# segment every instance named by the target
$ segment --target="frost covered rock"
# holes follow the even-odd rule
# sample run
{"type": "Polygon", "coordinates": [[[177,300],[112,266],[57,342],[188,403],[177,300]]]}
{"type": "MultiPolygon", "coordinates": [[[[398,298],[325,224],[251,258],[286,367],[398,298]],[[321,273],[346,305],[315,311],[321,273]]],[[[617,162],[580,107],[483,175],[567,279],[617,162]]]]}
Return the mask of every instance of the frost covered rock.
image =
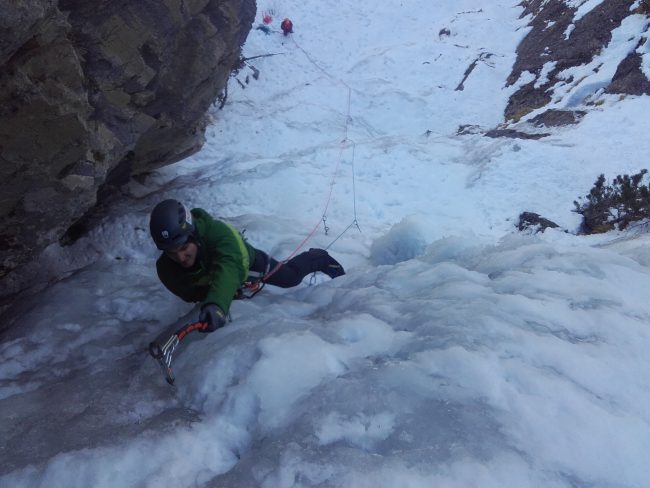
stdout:
{"type": "Polygon", "coordinates": [[[224,86],[252,24],[256,8],[253,0],[183,0],[126,2],[66,0],[13,0],[0,5],[0,135],[0,181],[4,190],[0,205],[0,251],[3,255],[0,277],[26,262],[38,251],[59,238],[99,200],[103,200],[131,176],[182,159],[202,146],[206,111],[224,86]]]}

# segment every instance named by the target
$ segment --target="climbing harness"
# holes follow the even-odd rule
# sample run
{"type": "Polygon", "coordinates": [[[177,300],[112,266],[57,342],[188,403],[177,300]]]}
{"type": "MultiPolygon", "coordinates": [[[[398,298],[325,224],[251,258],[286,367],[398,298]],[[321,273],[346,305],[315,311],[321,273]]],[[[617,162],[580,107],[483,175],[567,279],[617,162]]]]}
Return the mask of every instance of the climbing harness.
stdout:
{"type": "Polygon", "coordinates": [[[250,281],[245,281],[242,285],[236,292],[234,299],[238,300],[245,299],[251,299],[255,297],[264,287],[266,283],[260,278],[259,279],[250,281]]]}

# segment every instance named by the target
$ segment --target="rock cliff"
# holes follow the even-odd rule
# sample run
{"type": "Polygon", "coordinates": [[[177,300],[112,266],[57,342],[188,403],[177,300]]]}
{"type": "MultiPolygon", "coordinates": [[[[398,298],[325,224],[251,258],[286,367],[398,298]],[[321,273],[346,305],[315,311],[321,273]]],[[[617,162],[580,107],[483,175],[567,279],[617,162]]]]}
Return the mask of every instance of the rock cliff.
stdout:
{"type": "Polygon", "coordinates": [[[62,238],[74,223],[131,176],[180,160],[202,147],[207,109],[224,87],[231,70],[238,63],[240,48],[254,22],[255,0],[139,0],[135,2],[108,0],[14,0],[0,3],[0,229],[0,278],[23,264],[50,243],[62,238]]]}

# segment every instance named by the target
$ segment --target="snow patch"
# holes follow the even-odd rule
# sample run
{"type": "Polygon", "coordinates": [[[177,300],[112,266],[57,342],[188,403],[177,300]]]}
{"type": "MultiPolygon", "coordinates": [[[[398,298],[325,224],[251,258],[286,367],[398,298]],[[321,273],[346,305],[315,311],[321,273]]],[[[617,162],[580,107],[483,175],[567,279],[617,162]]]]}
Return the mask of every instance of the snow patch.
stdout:
{"type": "Polygon", "coordinates": [[[564,39],[567,40],[569,39],[572,33],[575,29],[575,27],[576,27],[574,23],[570,23],[565,30],[564,35],[564,39]]]}
{"type": "Polygon", "coordinates": [[[554,70],[557,64],[557,61],[551,61],[553,62],[548,62],[544,64],[537,79],[535,83],[534,88],[538,89],[549,81],[548,75],[554,70]]]}
{"type": "Polygon", "coordinates": [[[574,16],[573,22],[576,23],[586,15],[601,4],[602,4],[604,0],[566,0],[567,5],[572,8],[576,9],[574,16]]]}

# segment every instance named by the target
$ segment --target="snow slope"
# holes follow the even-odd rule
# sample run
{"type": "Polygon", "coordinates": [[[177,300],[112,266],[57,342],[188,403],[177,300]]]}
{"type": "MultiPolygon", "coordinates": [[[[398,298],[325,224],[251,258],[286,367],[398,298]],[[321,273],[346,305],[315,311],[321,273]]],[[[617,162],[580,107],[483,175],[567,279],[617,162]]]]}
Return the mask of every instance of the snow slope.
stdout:
{"type": "Polygon", "coordinates": [[[607,236],[581,237],[558,230],[536,235],[515,233],[514,224],[521,210],[537,211],[573,233],[580,222],[571,202],[588,191],[598,175],[637,172],[650,152],[647,97],[606,98],[576,126],[561,128],[542,140],[487,139],[478,134],[456,135],[459,125],[497,126],[512,88],[504,89],[517,45],[528,29],[516,1],[447,1],[319,2],[286,1],[259,5],[259,12],[274,10],[273,33],[251,32],[244,55],[279,54],[249,61],[259,73],[245,67],[231,83],[227,106],[208,130],[208,143],[199,154],[130,185],[127,195],[92,235],[68,248],[51,247],[37,266],[43,277],[64,271],[67,277],[19,296],[1,318],[9,327],[0,345],[1,486],[409,487],[644,487],[650,478],[649,345],[650,240],[643,225],[607,236]],[[290,291],[267,288],[253,300],[235,303],[230,326],[185,345],[175,364],[177,387],[169,388],[145,348],[159,332],[194,320],[198,311],[165,291],[154,274],[155,251],[147,232],[148,213],[157,202],[170,196],[207,209],[244,230],[252,244],[280,258],[288,256],[316,225],[317,231],[306,247],[327,247],[346,267],[348,275],[331,281],[321,276],[290,291]],[[285,15],[293,20],[295,33],[287,38],[277,32],[285,15]],[[456,90],[471,62],[481,58],[460,91],[456,90]],[[320,220],[326,208],[327,236],[320,220]]]}

